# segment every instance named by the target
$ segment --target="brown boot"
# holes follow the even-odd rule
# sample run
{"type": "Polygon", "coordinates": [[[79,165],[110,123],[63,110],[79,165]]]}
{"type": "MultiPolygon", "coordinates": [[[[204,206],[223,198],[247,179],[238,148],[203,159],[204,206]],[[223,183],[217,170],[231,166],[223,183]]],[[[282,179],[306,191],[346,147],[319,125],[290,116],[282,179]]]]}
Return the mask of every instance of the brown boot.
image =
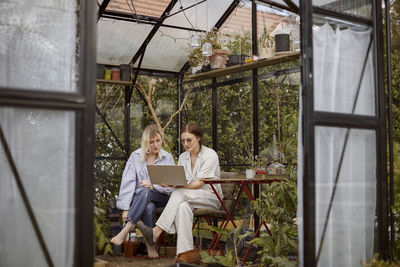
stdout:
{"type": "Polygon", "coordinates": [[[200,264],[201,260],[200,254],[198,250],[191,250],[179,254],[176,256],[173,263],[183,262],[185,263],[189,263],[200,264]]]}

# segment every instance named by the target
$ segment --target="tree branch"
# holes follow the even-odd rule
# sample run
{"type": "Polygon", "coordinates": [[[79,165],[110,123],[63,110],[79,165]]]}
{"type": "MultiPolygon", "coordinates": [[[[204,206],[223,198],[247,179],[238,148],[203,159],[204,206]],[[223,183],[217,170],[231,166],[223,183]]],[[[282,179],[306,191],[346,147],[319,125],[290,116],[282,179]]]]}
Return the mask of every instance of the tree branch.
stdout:
{"type": "MultiPolygon", "coordinates": [[[[156,125],[162,130],[163,134],[164,134],[164,130],[161,125],[158,118],[156,113],[152,105],[152,100],[151,95],[146,94],[146,93],[143,87],[138,83],[136,85],[141,92],[145,98],[147,102],[149,110],[150,110],[151,114],[156,125]]],[[[151,93],[151,89],[150,88],[149,93],[151,93]]]]}
{"type": "Polygon", "coordinates": [[[189,88],[185,94],[184,98],[180,107],[175,113],[170,116],[170,118],[166,124],[163,129],[163,131],[167,128],[172,121],[175,116],[181,112],[183,108],[188,96],[192,89],[192,87],[189,87],[189,88]]]}

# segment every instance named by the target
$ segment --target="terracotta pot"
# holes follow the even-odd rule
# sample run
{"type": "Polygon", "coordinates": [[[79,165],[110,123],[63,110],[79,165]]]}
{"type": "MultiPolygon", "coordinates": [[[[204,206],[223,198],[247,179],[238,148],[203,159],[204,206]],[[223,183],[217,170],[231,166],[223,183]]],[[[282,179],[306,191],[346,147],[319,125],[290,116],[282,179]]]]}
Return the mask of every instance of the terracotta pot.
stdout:
{"type": "Polygon", "coordinates": [[[213,54],[214,55],[210,56],[210,63],[211,69],[224,68],[226,67],[226,63],[229,53],[229,51],[224,49],[215,49],[213,50],[213,54]]]}
{"type": "Polygon", "coordinates": [[[139,248],[140,242],[139,240],[134,241],[126,240],[124,242],[124,253],[126,257],[134,257],[132,256],[136,255],[137,249],[139,248]]]}

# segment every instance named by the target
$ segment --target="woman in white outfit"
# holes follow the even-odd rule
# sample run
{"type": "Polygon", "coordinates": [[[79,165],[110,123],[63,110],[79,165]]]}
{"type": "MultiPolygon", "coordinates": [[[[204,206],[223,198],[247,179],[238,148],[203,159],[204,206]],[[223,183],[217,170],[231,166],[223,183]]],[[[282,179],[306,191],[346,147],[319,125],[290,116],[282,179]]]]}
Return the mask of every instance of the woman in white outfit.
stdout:
{"type": "MultiPolygon", "coordinates": [[[[202,140],[203,132],[202,128],[195,123],[190,123],[182,128],[181,135],[181,142],[186,151],[180,155],[178,165],[184,166],[186,177],[188,184],[184,186],[176,186],[163,212],[157,221],[155,228],[150,228],[139,222],[138,226],[149,243],[155,243],[162,232],[164,231],[171,234],[177,233],[177,254],[176,261],[194,262],[195,263],[200,260],[199,252],[194,249],[192,232],[193,216],[193,210],[196,208],[220,208],[220,202],[210,186],[199,179],[207,179],[220,178],[220,170],[218,156],[214,150],[202,145],[202,140]]],[[[222,200],[223,197],[221,185],[214,186],[222,200]]]]}

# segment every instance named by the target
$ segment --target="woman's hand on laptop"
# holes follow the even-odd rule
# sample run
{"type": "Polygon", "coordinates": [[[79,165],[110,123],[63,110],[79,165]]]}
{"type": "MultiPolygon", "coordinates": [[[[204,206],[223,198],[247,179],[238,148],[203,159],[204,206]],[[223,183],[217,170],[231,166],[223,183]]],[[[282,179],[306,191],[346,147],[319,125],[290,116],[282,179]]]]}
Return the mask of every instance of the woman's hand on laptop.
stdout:
{"type": "Polygon", "coordinates": [[[140,181],[140,184],[142,187],[149,188],[152,190],[155,188],[148,182],[150,181],[144,180],[144,181],[140,181]]]}

